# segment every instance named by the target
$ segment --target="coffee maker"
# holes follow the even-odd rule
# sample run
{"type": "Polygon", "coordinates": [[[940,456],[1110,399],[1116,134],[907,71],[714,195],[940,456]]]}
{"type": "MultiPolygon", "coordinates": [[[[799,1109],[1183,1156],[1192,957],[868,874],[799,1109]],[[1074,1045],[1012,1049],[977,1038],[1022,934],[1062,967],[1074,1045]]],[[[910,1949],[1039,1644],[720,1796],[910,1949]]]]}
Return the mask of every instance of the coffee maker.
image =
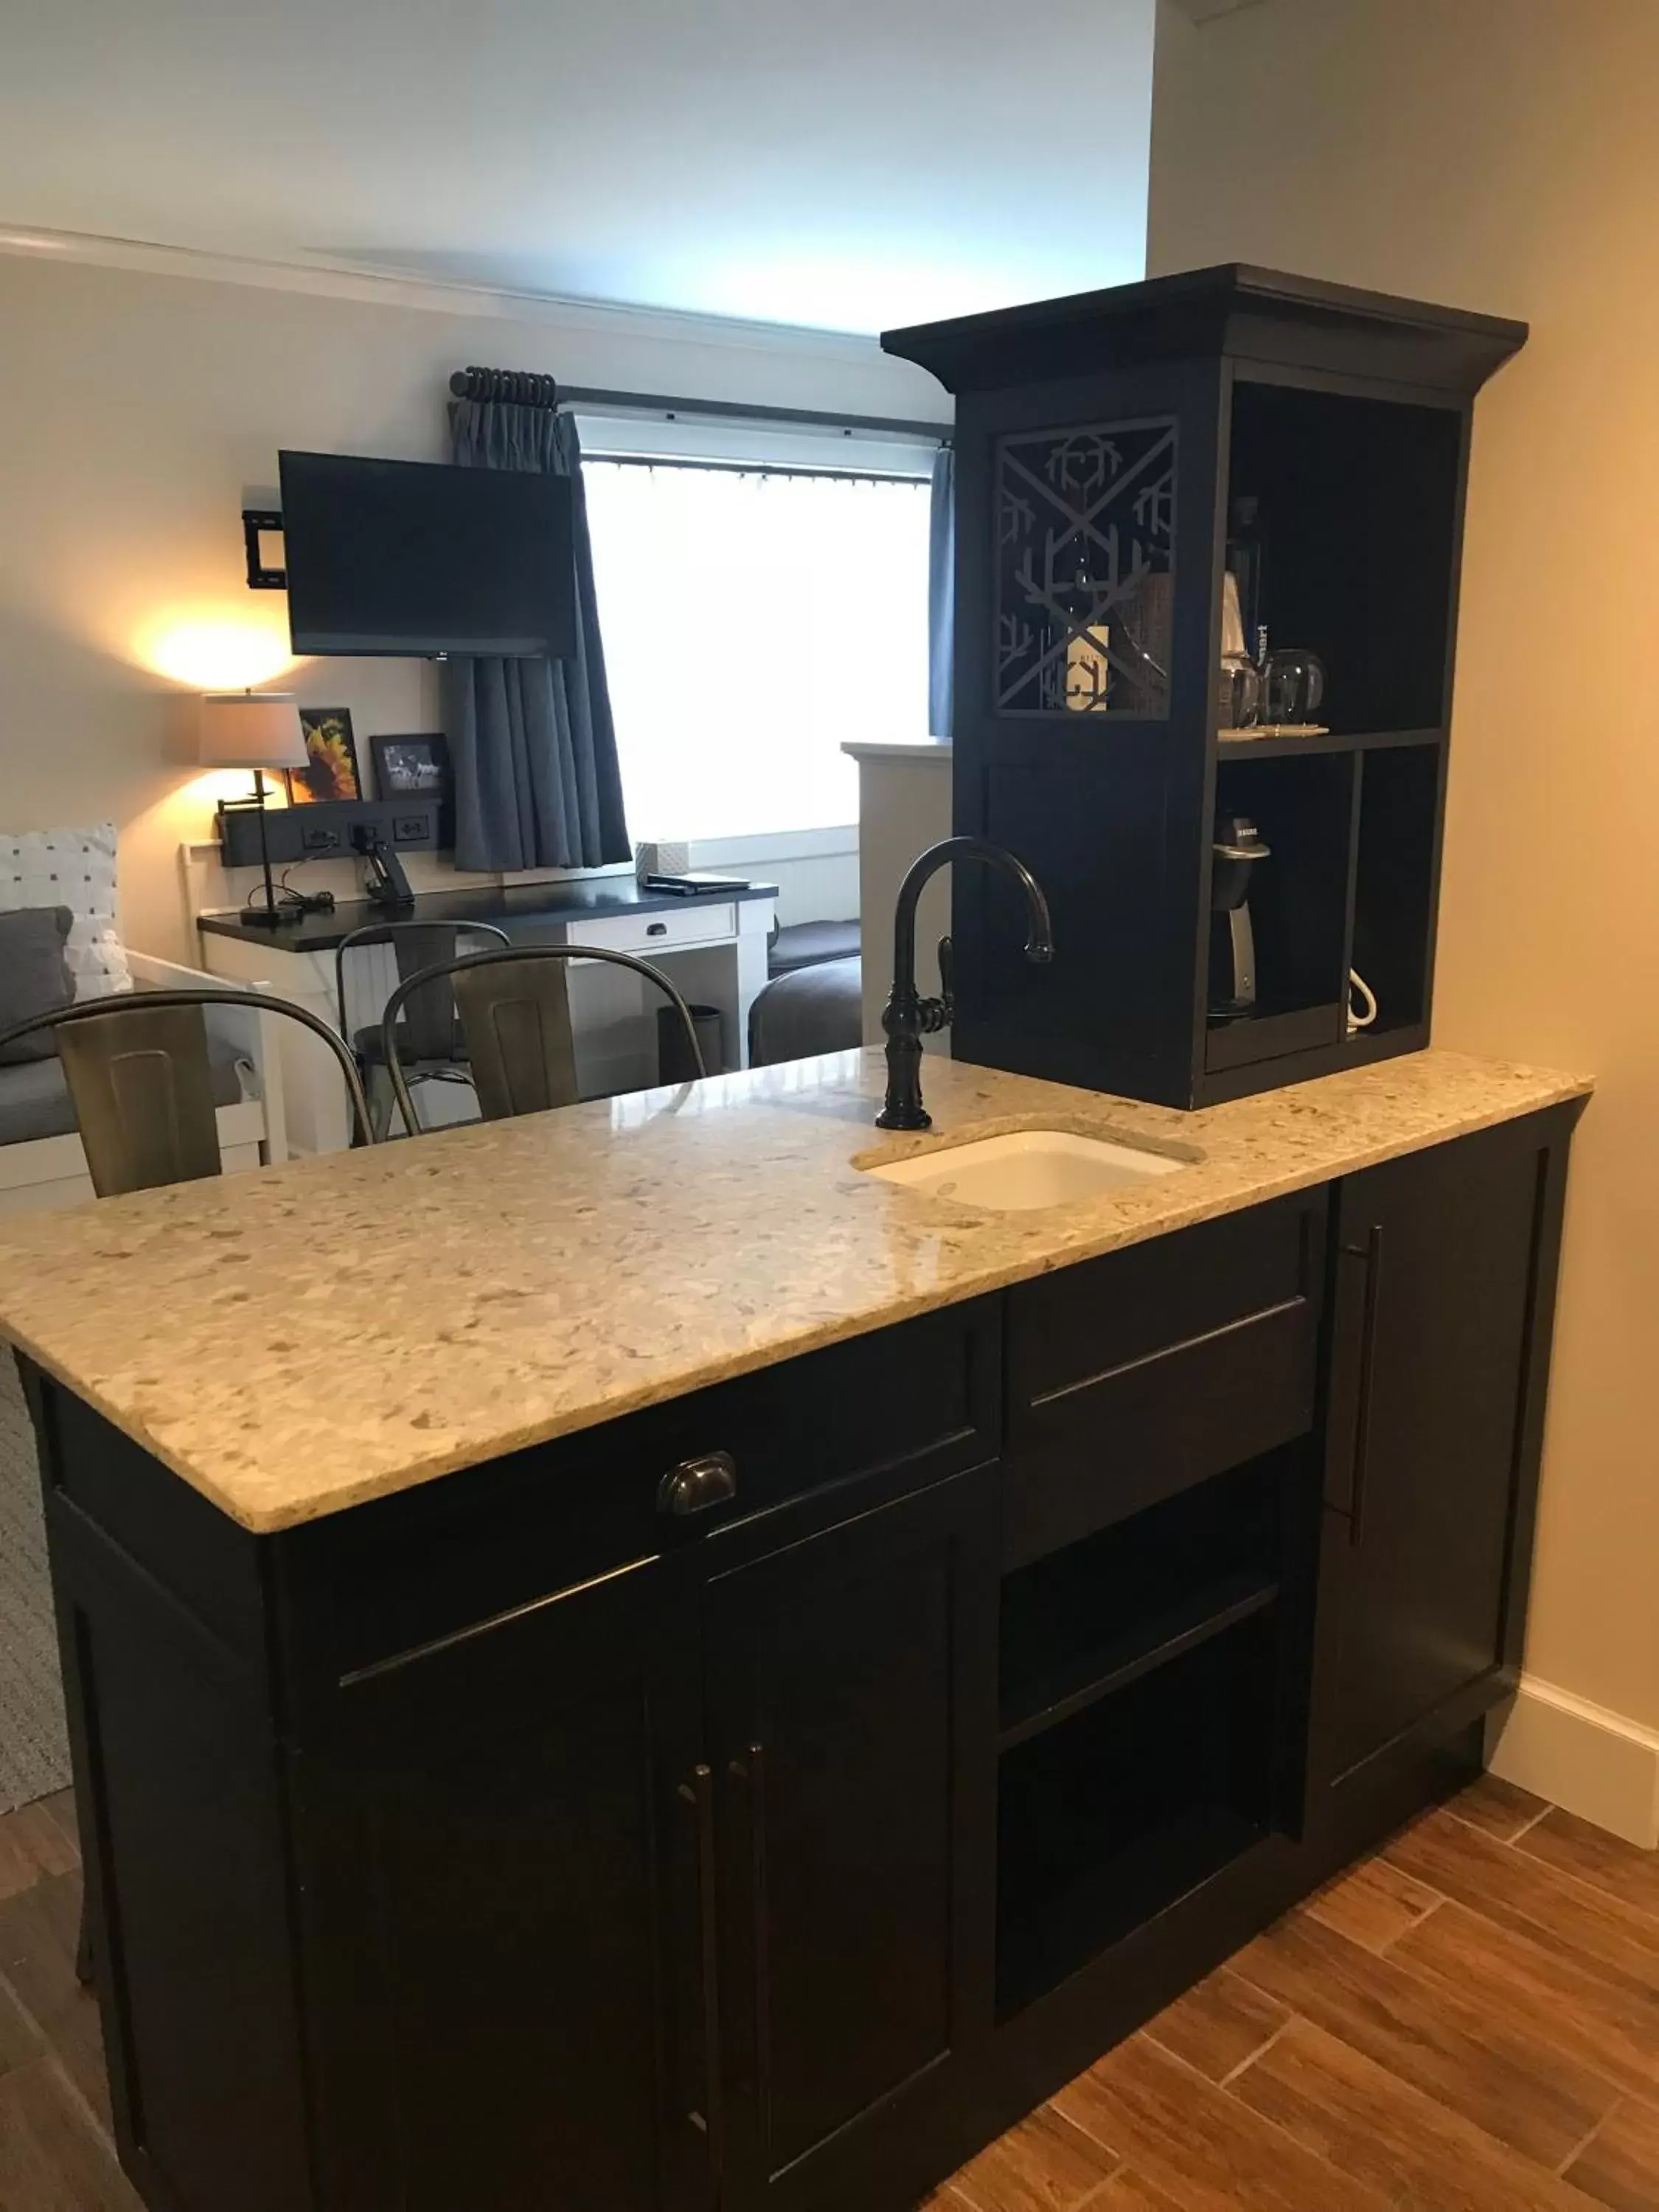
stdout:
{"type": "Polygon", "coordinates": [[[1225,1020],[1251,1014],[1256,1004],[1257,988],[1255,935],[1248,898],[1255,868],[1271,854],[1253,821],[1242,814],[1218,816],[1213,835],[1208,1011],[1211,1020],[1225,1020]]]}

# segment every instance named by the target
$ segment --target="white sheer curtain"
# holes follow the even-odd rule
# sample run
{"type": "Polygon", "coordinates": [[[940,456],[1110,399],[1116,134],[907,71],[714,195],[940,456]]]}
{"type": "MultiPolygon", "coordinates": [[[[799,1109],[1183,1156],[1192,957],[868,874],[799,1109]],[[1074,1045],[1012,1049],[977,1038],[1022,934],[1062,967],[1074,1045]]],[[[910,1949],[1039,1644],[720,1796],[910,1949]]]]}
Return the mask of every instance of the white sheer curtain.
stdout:
{"type": "Polygon", "coordinates": [[[857,818],[857,770],[839,750],[848,738],[925,738],[928,727],[928,484],[921,483],[613,463],[592,457],[584,463],[599,617],[630,830],[635,838],[710,838],[849,823],[857,818]]]}

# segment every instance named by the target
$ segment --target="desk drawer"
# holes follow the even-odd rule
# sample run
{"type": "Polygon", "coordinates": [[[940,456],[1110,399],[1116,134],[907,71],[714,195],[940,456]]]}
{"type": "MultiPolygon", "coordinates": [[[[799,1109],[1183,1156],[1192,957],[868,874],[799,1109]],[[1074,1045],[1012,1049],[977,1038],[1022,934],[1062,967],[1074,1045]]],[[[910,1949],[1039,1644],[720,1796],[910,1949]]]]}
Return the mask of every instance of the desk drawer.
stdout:
{"type": "Polygon", "coordinates": [[[626,952],[648,959],[656,952],[732,939],[737,932],[737,909],[733,901],[570,923],[568,941],[626,952]]]}
{"type": "Polygon", "coordinates": [[[1004,1565],[1018,1566],[1304,1432],[1312,1426],[1327,1194],[1322,1190],[1247,1210],[1022,1285],[1010,1294],[1007,1321],[1008,1452],[1005,1480],[1004,1565]]]}

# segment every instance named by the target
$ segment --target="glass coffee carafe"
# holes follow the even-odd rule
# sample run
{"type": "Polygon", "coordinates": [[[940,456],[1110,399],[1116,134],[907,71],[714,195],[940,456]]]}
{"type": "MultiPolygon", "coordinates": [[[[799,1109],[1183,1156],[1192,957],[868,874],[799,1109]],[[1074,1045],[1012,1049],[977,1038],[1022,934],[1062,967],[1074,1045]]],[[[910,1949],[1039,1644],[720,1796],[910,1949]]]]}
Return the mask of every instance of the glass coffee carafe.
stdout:
{"type": "Polygon", "coordinates": [[[1261,670],[1261,717],[1267,725],[1302,726],[1313,723],[1325,691],[1325,668],[1316,653],[1297,649],[1280,649],[1269,653],[1261,670]]]}

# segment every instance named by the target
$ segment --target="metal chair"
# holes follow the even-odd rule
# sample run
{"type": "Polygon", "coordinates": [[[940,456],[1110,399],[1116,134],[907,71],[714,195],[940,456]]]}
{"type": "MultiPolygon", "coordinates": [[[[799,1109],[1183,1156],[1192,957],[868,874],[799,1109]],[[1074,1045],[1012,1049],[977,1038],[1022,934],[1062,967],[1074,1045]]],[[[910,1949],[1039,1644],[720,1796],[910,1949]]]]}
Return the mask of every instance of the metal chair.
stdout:
{"type": "MultiPolygon", "coordinates": [[[[504,929],[483,921],[433,922],[390,920],[361,926],[343,938],[336,951],[336,992],[339,1030],[349,1043],[368,1095],[376,1138],[386,1136],[394,1102],[385,1045],[386,1018],[353,1029],[347,1010],[347,955],[386,943],[393,947],[399,983],[429,968],[442,968],[461,956],[461,938],[471,935],[507,949],[512,942],[504,929]]],[[[403,1013],[399,1051],[409,1086],[425,1082],[470,1082],[465,1036],[459,1024],[453,989],[443,981],[410,997],[403,1013]]]]}
{"type": "Polygon", "coordinates": [[[359,1129],[372,1142],[368,1103],[356,1061],[331,1025],[297,1005],[262,992],[187,988],[125,994],[78,1002],[29,1018],[0,1033],[0,1049],[32,1033],[58,1031],[56,1042],[95,1194],[101,1197],[216,1176],[222,1171],[204,1012],[210,1006],[232,1006],[297,1021],[323,1040],[340,1064],[359,1129]]]}
{"type": "Polygon", "coordinates": [[[569,945],[516,948],[462,957],[418,972],[402,981],[387,1003],[384,1018],[392,1087],[407,1132],[418,1134],[412,1102],[398,1051],[398,1019],[406,1000],[443,978],[450,981],[466,1039],[473,1080],[484,1120],[507,1118],[574,1103],[578,1097],[564,964],[575,959],[606,963],[639,974],[663,994],[677,1012],[697,1076],[708,1073],[690,1006],[662,970],[633,956],[601,947],[569,945]]]}
{"type": "MultiPolygon", "coordinates": [[[[0,1031],[0,1049],[32,1033],[53,1032],[94,1192],[100,1198],[219,1176],[222,1169],[204,1012],[210,1006],[231,1006],[295,1019],[322,1039],[339,1061],[359,1130],[372,1142],[368,1103],[356,1062],[335,1031],[305,1009],[268,994],[229,989],[179,988],[124,994],[79,1002],[34,1016],[0,1031]]],[[[84,1984],[94,1979],[96,1947],[89,1897],[83,1897],[75,1972],[84,1984]]]]}

